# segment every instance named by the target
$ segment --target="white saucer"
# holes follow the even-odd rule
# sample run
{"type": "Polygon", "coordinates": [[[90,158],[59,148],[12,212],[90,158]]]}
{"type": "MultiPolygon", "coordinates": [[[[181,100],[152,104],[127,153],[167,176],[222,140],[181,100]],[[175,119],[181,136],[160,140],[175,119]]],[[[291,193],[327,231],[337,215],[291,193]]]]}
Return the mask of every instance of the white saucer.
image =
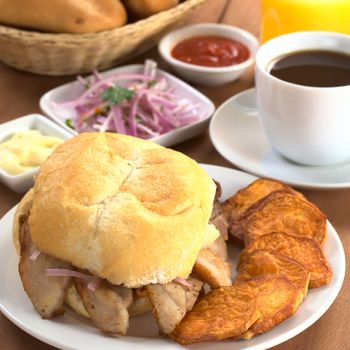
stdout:
{"type": "Polygon", "coordinates": [[[315,167],[302,165],[289,161],[274,150],[264,133],[260,125],[256,111],[255,96],[255,89],[252,88],[234,96],[221,105],[214,115],[211,121],[209,130],[212,143],[219,153],[230,162],[242,169],[258,176],[274,178],[282,181],[290,185],[301,188],[324,189],[338,189],[350,187],[350,162],[324,167],[315,167]]]}

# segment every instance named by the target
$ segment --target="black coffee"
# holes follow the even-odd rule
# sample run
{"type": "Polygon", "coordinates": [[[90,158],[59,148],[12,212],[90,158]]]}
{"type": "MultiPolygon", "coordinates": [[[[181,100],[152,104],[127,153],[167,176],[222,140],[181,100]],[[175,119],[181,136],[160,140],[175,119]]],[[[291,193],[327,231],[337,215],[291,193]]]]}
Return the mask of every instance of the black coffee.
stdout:
{"type": "Polygon", "coordinates": [[[305,51],[296,52],[280,57],[270,65],[270,74],[284,81],[296,84],[315,87],[333,87],[350,85],[350,55],[329,51],[315,50],[305,51]]]}

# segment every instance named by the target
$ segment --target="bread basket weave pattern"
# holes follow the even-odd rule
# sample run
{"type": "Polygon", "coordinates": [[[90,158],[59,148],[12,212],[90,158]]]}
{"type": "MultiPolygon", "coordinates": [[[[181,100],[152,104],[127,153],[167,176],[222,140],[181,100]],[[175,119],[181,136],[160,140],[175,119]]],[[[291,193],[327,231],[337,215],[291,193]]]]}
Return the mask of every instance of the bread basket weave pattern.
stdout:
{"type": "Polygon", "coordinates": [[[156,44],[161,36],[179,23],[206,0],[187,0],[177,6],[142,20],[111,30],[86,34],[61,34],[43,33],[17,29],[0,25],[0,60],[8,65],[24,71],[53,76],[91,72],[94,68],[105,69],[115,65],[144,51],[156,44]]]}

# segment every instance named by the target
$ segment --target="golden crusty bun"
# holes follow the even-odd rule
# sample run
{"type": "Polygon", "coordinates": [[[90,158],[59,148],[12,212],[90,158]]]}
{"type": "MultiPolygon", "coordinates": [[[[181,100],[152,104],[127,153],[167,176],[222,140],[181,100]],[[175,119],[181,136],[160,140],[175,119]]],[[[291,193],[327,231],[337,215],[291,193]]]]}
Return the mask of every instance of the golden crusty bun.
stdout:
{"type": "Polygon", "coordinates": [[[218,234],[212,227],[208,231],[208,224],[215,192],[215,184],[196,162],[183,154],[160,146],[154,143],[129,136],[107,133],[87,133],[79,135],[57,147],[41,168],[34,187],[33,204],[29,219],[29,223],[32,239],[39,249],[52,256],[69,262],[75,267],[87,270],[99,277],[104,278],[113,284],[134,288],[151,283],[166,283],[177,277],[187,277],[192,270],[195,261],[202,246],[216,239],[218,234]]]}
{"type": "Polygon", "coordinates": [[[177,0],[161,0],[163,1],[155,0],[123,0],[124,3],[128,11],[137,18],[145,18],[156,13],[167,10],[178,5],[179,1],[177,0]]]}
{"type": "Polygon", "coordinates": [[[0,23],[17,27],[23,27],[47,32],[68,33],[86,33],[106,30],[118,27],[123,25],[127,22],[127,17],[125,9],[122,3],[118,0],[24,0],[0,0],[0,23]]]}
{"type": "Polygon", "coordinates": [[[30,189],[24,196],[19,203],[16,209],[15,214],[13,220],[12,231],[13,243],[16,249],[17,254],[19,255],[20,251],[19,242],[19,217],[22,215],[27,215],[31,209],[33,200],[33,193],[34,193],[33,189],[30,189]]]}

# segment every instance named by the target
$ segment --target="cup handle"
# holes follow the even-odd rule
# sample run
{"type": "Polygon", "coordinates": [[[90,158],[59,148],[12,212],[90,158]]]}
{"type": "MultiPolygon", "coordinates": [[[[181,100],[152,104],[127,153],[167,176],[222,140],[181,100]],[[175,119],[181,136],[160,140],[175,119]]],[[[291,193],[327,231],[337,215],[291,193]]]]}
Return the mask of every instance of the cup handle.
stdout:
{"type": "Polygon", "coordinates": [[[251,89],[246,90],[236,95],[232,102],[234,104],[235,108],[239,110],[244,114],[247,116],[252,116],[257,117],[258,113],[256,103],[256,97],[255,88],[251,88],[251,89]]]}

